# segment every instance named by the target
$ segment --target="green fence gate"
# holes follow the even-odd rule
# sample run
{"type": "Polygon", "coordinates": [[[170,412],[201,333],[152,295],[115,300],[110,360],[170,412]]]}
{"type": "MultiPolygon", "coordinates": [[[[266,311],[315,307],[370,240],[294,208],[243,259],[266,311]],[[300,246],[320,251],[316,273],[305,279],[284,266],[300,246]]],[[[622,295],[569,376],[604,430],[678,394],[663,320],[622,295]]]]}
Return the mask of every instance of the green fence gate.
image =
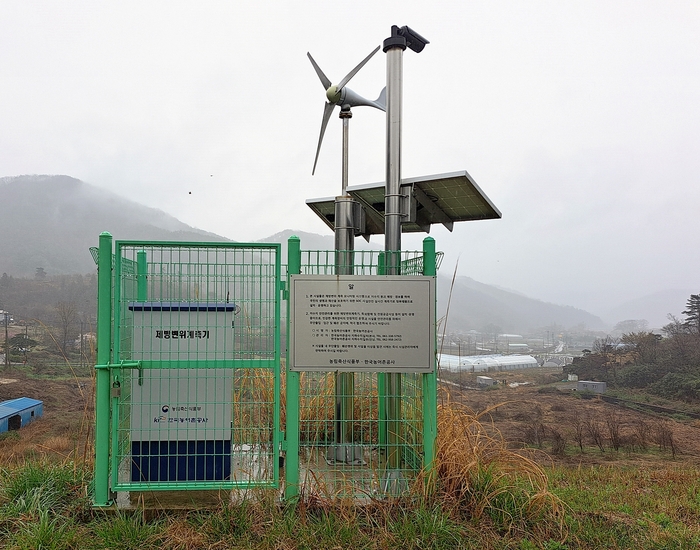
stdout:
{"type": "Polygon", "coordinates": [[[95,491],[95,504],[108,505],[114,491],[188,490],[279,486],[279,458],[282,439],[280,428],[280,336],[281,265],[280,244],[199,243],[115,241],[113,252],[110,234],[102,234],[98,256],[99,286],[95,491]]]}

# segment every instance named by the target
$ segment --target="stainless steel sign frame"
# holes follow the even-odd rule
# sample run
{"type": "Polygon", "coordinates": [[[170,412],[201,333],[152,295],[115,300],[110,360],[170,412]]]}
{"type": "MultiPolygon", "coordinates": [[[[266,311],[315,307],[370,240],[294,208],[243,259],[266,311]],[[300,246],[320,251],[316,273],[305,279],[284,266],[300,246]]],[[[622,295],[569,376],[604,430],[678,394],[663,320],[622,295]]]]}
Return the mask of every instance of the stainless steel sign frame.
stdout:
{"type": "Polygon", "coordinates": [[[433,277],[409,276],[296,275],[291,276],[290,308],[290,370],[299,371],[433,372],[435,366],[435,281],[433,277]]]}

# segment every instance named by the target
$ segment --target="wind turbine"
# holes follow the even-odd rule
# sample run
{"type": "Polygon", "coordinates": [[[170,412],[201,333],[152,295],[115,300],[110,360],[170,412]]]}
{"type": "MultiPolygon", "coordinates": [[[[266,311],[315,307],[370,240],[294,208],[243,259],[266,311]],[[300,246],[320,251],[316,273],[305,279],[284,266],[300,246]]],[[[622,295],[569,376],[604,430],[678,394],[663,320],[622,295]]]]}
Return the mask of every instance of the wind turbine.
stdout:
{"type": "Polygon", "coordinates": [[[359,106],[370,106],[386,112],[386,87],[382,90],[378,98],[375,101],[366,99],[345,86],[352,78],[369,60],[380,48],[378,45],[372,52],[351,71],[336,85],[333,85],[309,53],[307,55],[311,62],[324,88],[328,102],[324,106],[322,122],[312,174],[314,174],[322,142],[328,122],[335,106],[339,106],[343,109],[348,110],[352,107],[359,106]]]}
{"type": "MultiPolygon", "coordinates": [[[[341,107],[340,117],[343,124],[342,181],[342,194],[335,199],[335,239],[336,275],[353,275],[354,268],[355,207],[360,206],[347,193],[348,174],[349,120],[352,116],[351,108],[357,106],[371,106],[386,112],[386,87],[382,91],[376,101],[367,100],[345,86],[380,48],[377,47],[336,85],[333,85],[309,53],[307,54],[324,88],[328,102],[324,106],[322,122],[312,173],[314,175],[324,134],[335,105],[341,107]]],[[[362,448],[353,441],[351,418],[354,407],[354,374],[337,372],[335,378],[335,445],[328,449],[326,460],[330,463],[364,464],[362,448]]]]}

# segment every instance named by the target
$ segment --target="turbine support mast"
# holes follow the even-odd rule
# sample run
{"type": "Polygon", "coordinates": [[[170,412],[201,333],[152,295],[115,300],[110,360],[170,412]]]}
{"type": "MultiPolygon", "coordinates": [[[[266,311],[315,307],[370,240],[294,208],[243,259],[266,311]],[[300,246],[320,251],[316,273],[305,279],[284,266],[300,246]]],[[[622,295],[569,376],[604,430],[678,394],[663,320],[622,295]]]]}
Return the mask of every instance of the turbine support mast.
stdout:
{"type": "MultiPolygon", "coordinates": [[[[391,29],[391,36],[384,41],[383,50],[387,55],[386,84],[387,95],[386,114],[386,172],[385,195],[385,263],[387,275],[400,275],[401,240],[401,151],[402,129],[401,125],[403,76],[403,52],[408,46],[412,51],[420,52],[428,42],[413,30],[406,26],[400,28],[394,25],[391,29]]],[[[387,436],[386,465],[381,481],[382,491],[391,494],[401,494],[406,488],[407,482],[403,477],[401,469],[402,458],[400,450],[402,423],[402,373],[386,373],[385,396],[386,432],[387,436]]]]}

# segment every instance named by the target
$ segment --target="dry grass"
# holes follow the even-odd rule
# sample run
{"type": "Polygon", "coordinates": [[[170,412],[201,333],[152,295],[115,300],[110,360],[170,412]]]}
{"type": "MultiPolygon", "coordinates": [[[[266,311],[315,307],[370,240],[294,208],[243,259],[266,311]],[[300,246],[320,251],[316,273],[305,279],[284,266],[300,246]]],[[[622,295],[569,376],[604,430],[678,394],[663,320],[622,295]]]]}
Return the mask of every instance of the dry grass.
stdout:
{"type": "Polygon", "coordinates": [[[42,450],[52,453],[66,456],[65,455],[74,449],[74,442],[69,437],[62,435],[57,436],[52,436],[46,439],[42,444],[37,446],[42,450]]]}
{"type": "MultiPolygon", "coordinates": [[[[207,544],[207,539],[206,534],[197,529],[198,528],[185,520],[185,519],[177,518],[170,521],[165,528],[163,535],[164,542],[166,547],[175,550],[197,550],[203,548],[215,548],[219,546],[211,546],[207,544]]],[[[226,546],[220,546],[222,549],[226,546]]]]}
{"type": "Polygon", "coordinates": [[[430,477],[423,487],[427,499],[433,498],[438,500],[442,508],[470,517],[475,521],[490,519],[500,529],[508,531],[540,530],[544,533],[563,535],[564,504],[549,490],[547,475],[544,470],[526,451],[509,449],[506,441],[492,427],[487,431],[481,420],[491,409],[476,413],[465,406],[447,401],[439,406],[435,465],[430,477]]]}

